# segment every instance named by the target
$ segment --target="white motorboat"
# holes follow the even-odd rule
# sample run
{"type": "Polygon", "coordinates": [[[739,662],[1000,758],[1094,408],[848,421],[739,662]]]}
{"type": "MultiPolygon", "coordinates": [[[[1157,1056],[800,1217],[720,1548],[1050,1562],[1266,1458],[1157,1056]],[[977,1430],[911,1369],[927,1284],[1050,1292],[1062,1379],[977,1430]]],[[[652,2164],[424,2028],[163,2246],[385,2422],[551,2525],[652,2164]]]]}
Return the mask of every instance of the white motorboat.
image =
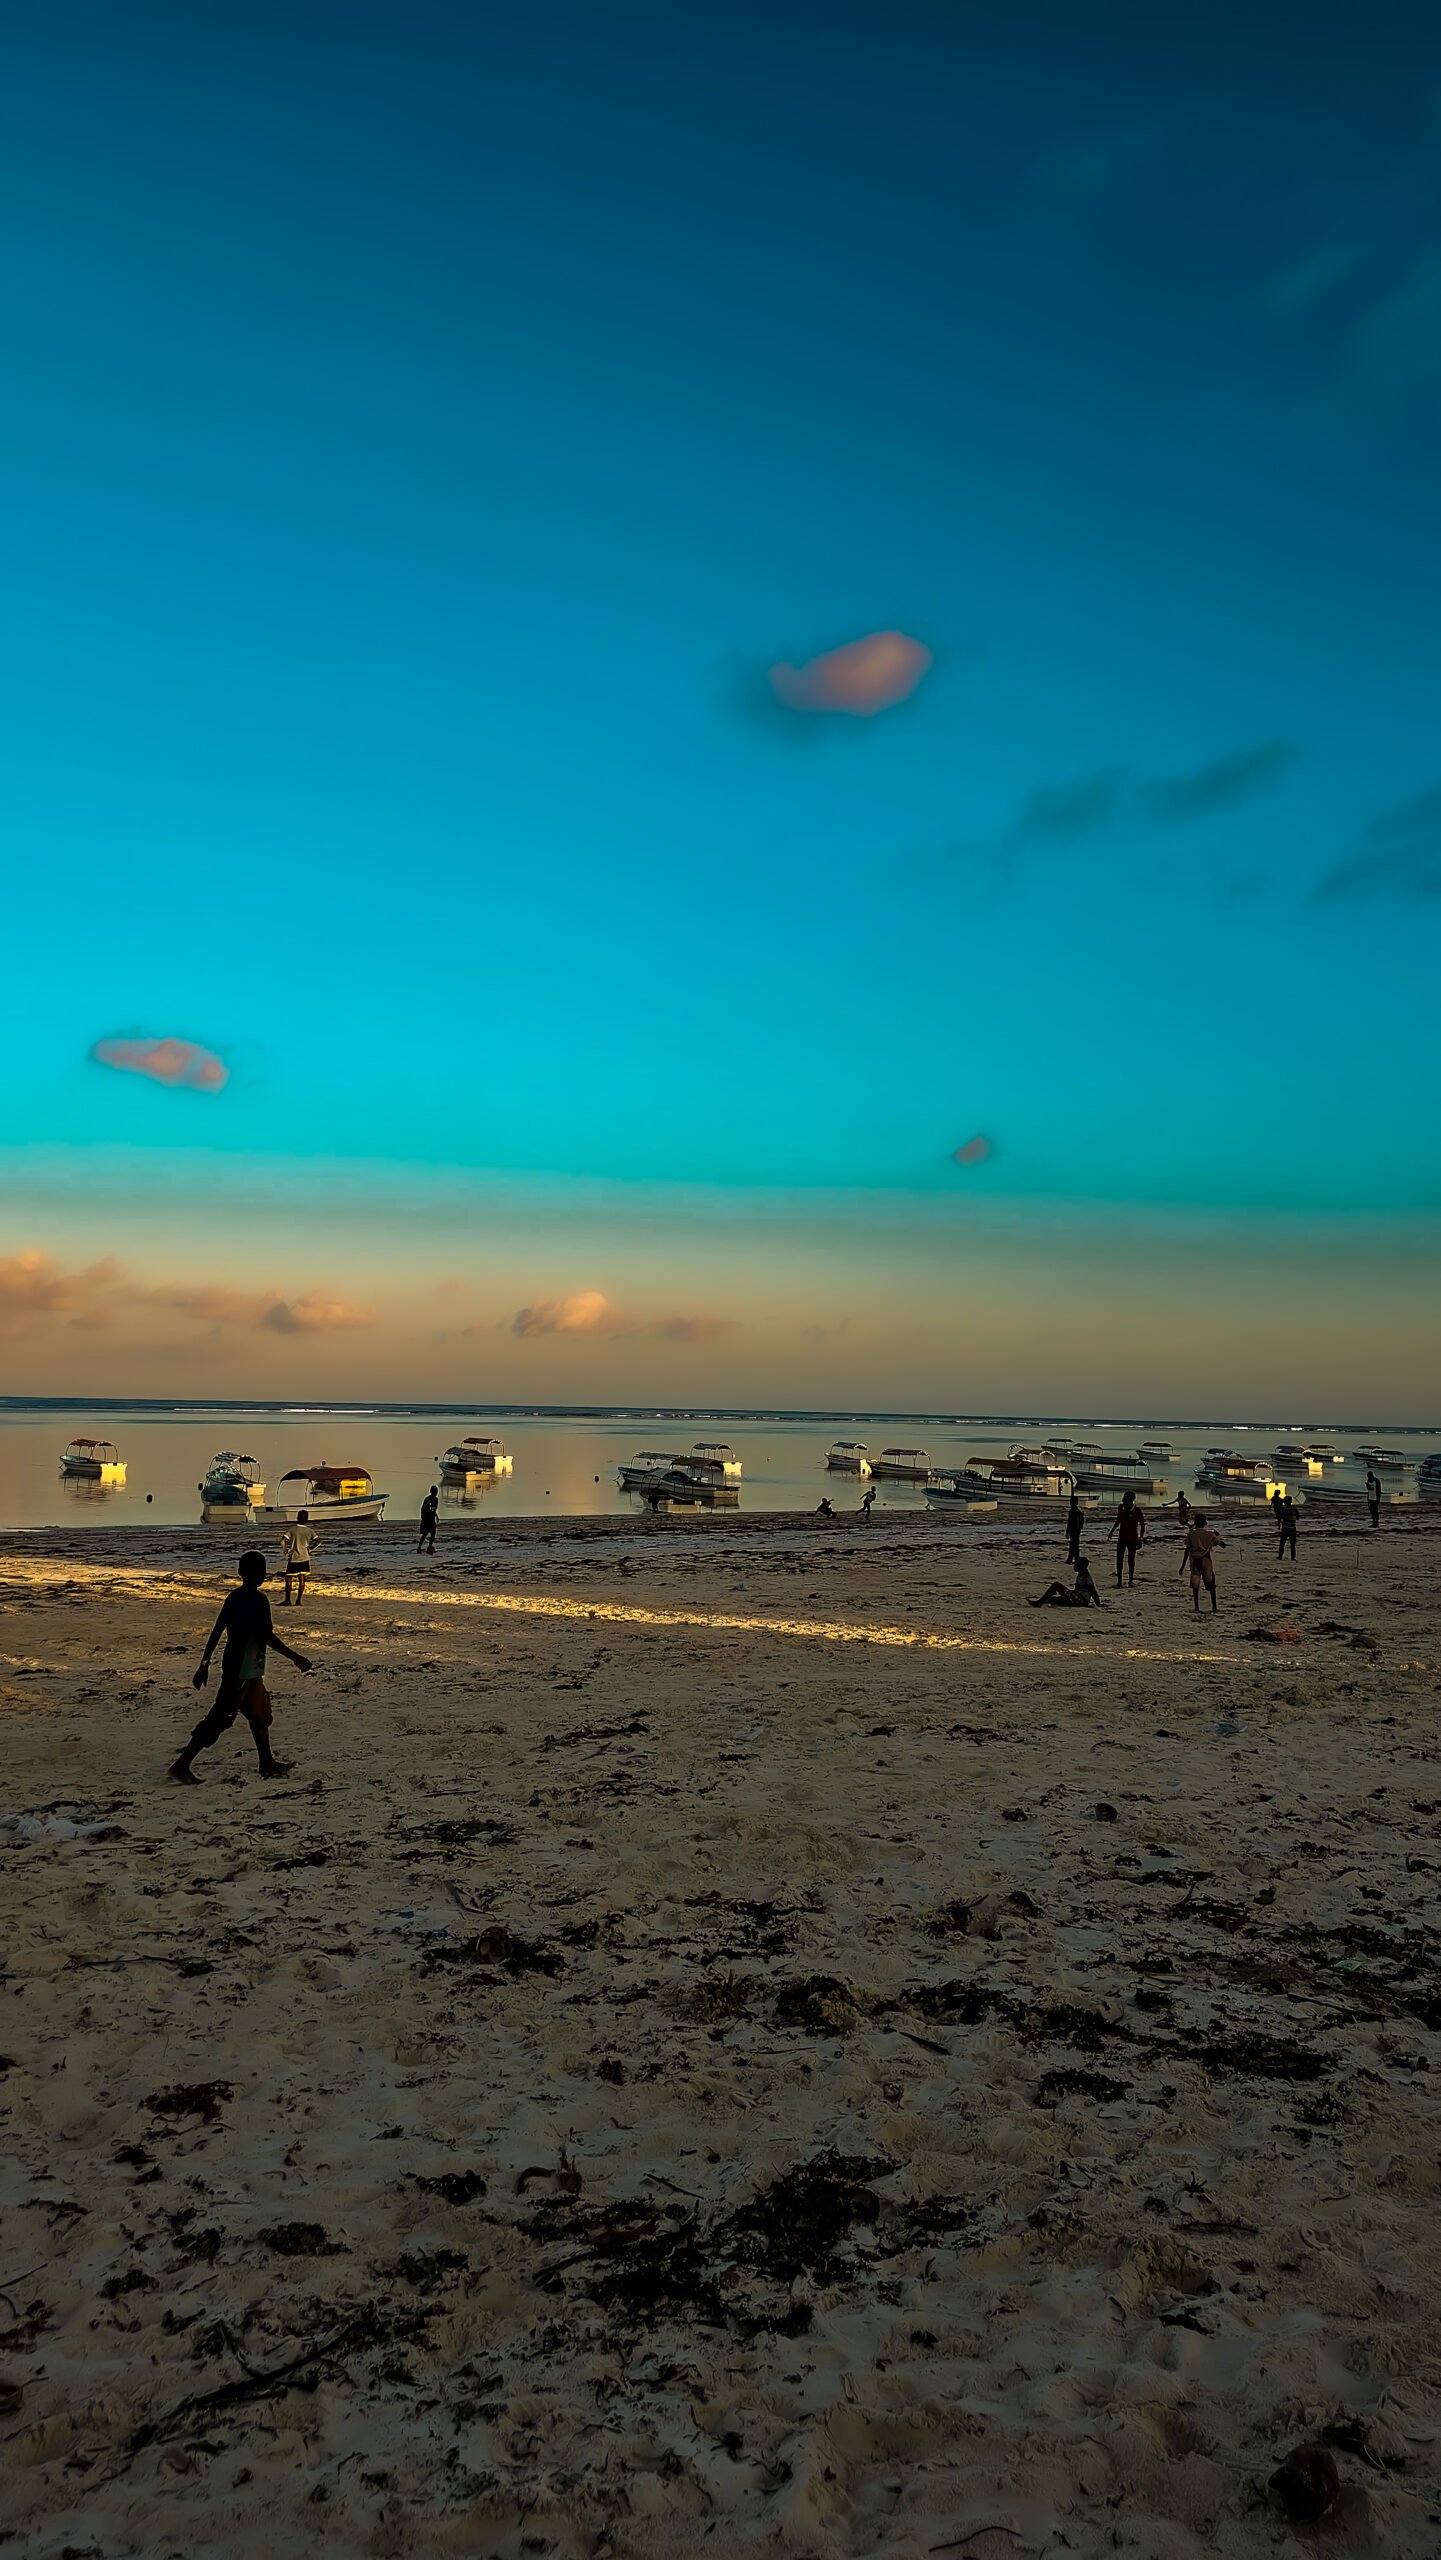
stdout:
{"type": "Polygon", "coordinates": [[[1145,1440],[1140,1443],[1138,1453],[1141,1459],[1155,1470],[1166,1471],[1174,1464],[1174,1452],[1171,1444],[1161,1440],[1145,1440]]]}
{"type": "Polygon", "coordinates": [[[988,1480],[966,1469],[934,1474],[925,1487],[925,1501],[945,1509],[964,1511],[968,1517],[981,1517],[994,1514],[998,1507],[997,1497],[991,1490],[988,1480]]]}
{"type": "Polygon", "coordinates": [[[1342,1462],[1345,1452],[1335,1448],[1329,1441],[1322,1443],[1308,1443],[1305,1448],[1305,1454],[1308,1464],[1323,1465],[1342,1462]]]}
{"type": "Polygon", "coordinates": [[[825,1466],[832,1471],[847,1472],[864,1478],[872,1474],[868,1445],[862,1442],[837,1439],[826,1453],[825,1466]]]}
{"type": "Polygon", "coordinates": [[[739,1505],[739,1491],[736,1485],[726,1482],[716,1469],[690,1459],[680,1458],[655,1471],[639,1488],[650,1509],[681,1507],[688,1508],[739,1505]]]}
{"type": "Polygon", "coordinates": [[[252,1506],[256,1524],[268,1526],[292,1525],[302,1509],[315,1525],[343,1522],[379,1522],[389,1495],[376,1492],[371,1474],[361,1467],[319,1466],[288,1471],[281,1479],[274,1504],[252,1506]]]}
{"type": "Polygon", "coordinates": [[[1195,1479],[1196,1485],[1215,1500],[1268,1502],[1275,1491],[1285,1489],[1284,1484],[1270,1475],[1265,1462],[1220,1449],[1208,1450],[1195,1479]]]}
{"type": "Polygon", "coordinates": [[[1427,1500],[1441,1500],[1441,1451],[1427,1456],[1421,1460],[1417,1473],[1417,1490],[1420,1498],[1427,1500]]]}
{"type": "Polygon", "coordinates": [[[71,1440],[62,1454],[60,1462],[62,1473],[70,1477],[117,1484],[126,1478],[126,1465],[112,1441],[80,1436],[71,1440]]]}
{"type": "Polygon", "coordinates": [[[1412,1462],[1405,1453],[1397,1449],[1372,1444],[1360,1447],[1352,1453],[1354,1461],[1365,1465],[1379,1474],[1409,1472],[1412,1462]]]}
{"type": "Polygon", "coordinates": [[[253,1504],[263,1502],[266,1488],[257,1461],[251,1456],[223,1450],[212,1458],[205,1477],[199,1485],[203,1520],[243,1520],[253,1504]]]}
{"type": "Polygon", "coordinates": [[[1138,1453],[1107,1452],[1096,1464],[1076,1464],[1076,1483],[1080,1489],[1098,1492],[1131,1490],[1138,1493],[1154,1493],[1165,1491],[1165,1479],[1152,1473],[1146,1460],[1138,1453]]]}
{"type": "Polygon", "coordinates": [[[693,1444],[686,1463],[711,1471],[726,1485],[739,1485],[742,1477],[742,1463],[729,1443],[717,1440],[699,1440],[693,1444]]]}
{"type": "Polygon", "coordinates": [[[442,1474],[452,1480],[499,1476],[513,1472],[513,1458],[502,1441],[493,1435],[470,1435],[442,1452],[437,1462],[442,1474]]]}
{"type": "Polygon", "coordinates": [[[920,1483],[928,1482],[932,1471],[927,1453],[922,1447],[892,1446],[883,1449],[879,1457],[872,1461],[872,1474],[879,1478],[920,1483]]]}
{"type": "Polygon", "coordinates": [[[631,1491],[638,1490],[665,1470],[681,1463],[679,1452],[658,1450],[639,1450],[630,1461],[622,1463],[617,1471],[620,1490],[631,1491]]]}

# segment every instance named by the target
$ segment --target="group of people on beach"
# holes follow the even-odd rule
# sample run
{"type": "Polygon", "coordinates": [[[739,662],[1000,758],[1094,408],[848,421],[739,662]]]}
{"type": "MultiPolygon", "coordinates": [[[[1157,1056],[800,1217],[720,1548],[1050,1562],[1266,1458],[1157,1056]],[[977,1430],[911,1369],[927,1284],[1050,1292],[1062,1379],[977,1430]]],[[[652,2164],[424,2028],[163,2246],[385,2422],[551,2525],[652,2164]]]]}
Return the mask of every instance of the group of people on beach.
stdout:
{"type": "MultiPolygon", "coordinates": [[[[1202,1512],[1193,1512],[1184,1493],[1178,1499],[1178,1513],[1183,1534],[1180,1576],[1189,1572],[1193,1608],[1199,1616],[1203,1591],[1208,1594],[1213,1613],[1218,1607],[1215,1554],[1226,1543],[1202,1512]]],[[[1105,1606],[1080,1543],[1086,1518],[1077,1494],[1072,1493],[1066,1520],[1067,1560],[1075,1577],[1069,1587],[1055,1578],[1031,1606],[1098,1607],[1105,1606]]],[[[1132,1490],[1124,1491],[1105,1540],[1115,1542],[1115,1587],[1134,1587],[1137,1556],[1148,1535],[1147,1520],[1132,1490]]],[[[1295,1551],[1294,1525],[1290,1531],[1292,1555],[1295,1551]]]]}

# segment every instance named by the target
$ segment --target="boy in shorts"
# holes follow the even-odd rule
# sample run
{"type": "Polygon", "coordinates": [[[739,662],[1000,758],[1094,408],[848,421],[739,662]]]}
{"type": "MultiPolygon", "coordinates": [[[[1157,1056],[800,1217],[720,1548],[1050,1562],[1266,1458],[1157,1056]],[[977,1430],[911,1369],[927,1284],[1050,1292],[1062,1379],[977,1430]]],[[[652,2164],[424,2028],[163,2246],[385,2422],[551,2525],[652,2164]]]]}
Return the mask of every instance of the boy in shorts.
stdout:
{"type": "Polygon", "coordinates": [[[241,1714],[247,1719],[256,1744],[260,1774],[267,1779],[286,1775],[288,1765],[275,1759],[270,1745],[271,1703],[264,1677],[267,1650],[277,1650],[303,1672],[310,1670],[310,1661],[287,1646],[274,1631],[269,1600],[261,1589],[267,1571],[266,1559],[257,1551],[248,1551],[239,1558],[239,1586],[226,1595],[192,1680],[197,1691],[207,1684],[211,1657],[223,1633],[226,1638],[220,1685],[214,1705],[194,1730],[167,1774],[178,1783],[198,1784],[191,1765],[193,1758],[220,1738],[241,1714]]]}
{"type": "Polygon", "coordinates": [[[295,1525],[283,1534],[282,1545],[286,1556],[284,1593],[281,1605],[292,1606],[292,1583],[295,1587],[294,1606],[300,1607],[304,1599],[312,1557],[318,1542],[315,1531],[310,1527],[308,1509],[299,1509],[295,1525]]]}

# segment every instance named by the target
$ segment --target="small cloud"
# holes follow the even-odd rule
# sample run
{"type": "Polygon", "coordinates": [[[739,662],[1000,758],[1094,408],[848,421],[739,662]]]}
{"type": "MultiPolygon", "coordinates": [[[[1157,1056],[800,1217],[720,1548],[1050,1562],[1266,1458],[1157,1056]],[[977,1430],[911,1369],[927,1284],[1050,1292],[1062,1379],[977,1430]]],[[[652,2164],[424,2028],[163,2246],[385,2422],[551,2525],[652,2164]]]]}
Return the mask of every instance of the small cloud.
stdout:
{"type": "Polygon", "coordinates": [[[520,1338],[535,1334],[555,1334],[594,1330],[611,1316],[610,1304],[601,1292],[587,1289],[556,1300],[535,1302],[518,1310],[511,1322],[511,1332],[520,1338]]]}
{"type": "Polygon", "coordinates": [[[1317,901],[1364,897],[1441,898],[1441,786],[1437,786],[1380,815],[1364,832],[1359,849],[1322,879],[1313,895],[1317,901]]]}
{"type": "Polygon", "coordinates": [[[1118,813],[1126,785],[1124,773],[1116,769],[1079,777],[1057,785],[1041,787],[1028,795],[1011,830],[1009,841],[1016,844],[1049,838],[1071,838],[1089,833],[1111,821],[1118,813]]]}
{"type": "Polygon", "coordinates": [[[293,1300],[276,1299],[267,1304],[259,1319],[261,1328],[285,1335],[366,1328],[374,1322],[372,1312],[340,1298],[322,1295],[303,1295],[293,1300]]]}
{"type": "Polygon", "coordinates": [[[993,1141],[984,1135],[976,1134],[953,1151],[952,1161],[964,1167],[979,1165],[988,1161],[996,1153],[993,1141]]]}
{"type": "Polygon", "coordinates": [[[114,1291],[119,1280],[119,1266],[111,1258],[68,1272],[50,1255],[36,1248],[0,1259],[0,1335],[14,1335],[51,1321],[64,1321],[78,1329],[96,1328],[110,1321],[104,1301],[114,1291]]]}
{"type": "Polygon", "coordinates": [[[770,667],[769,680],[773,696],[784,709],[801,714],[837,713],[865,719],[905,701],[916,689],[933,665],[933,653],[922,643],[897,630],[878,631],[794,665],[786,662],[770,667]]]}
{"type": "Polygon", "coordinates": [[[95,1062],[119,1071],[136,1074],[167,1087],[205,1093],[218,1092],[228,1081],[229,1071],[218,1055],[200,1044],[176,1037],[117,1036],[98,1039],[90,1053],[95,1062]]]}
{"type": "Polygon", "coordinates": [[[1185,823],[1236,807],[1274,785],[1294,759],[1296,749],[1284,739],[1272,739],[1218,758],[1191,772],[1146,783],[1143,790],[1143,810],[1150,824],[1162,825],[1185,823]]]}
{"type": "Polygon", "coordinates": [[[637,1326],[635,1330],[670,1340],[697,1343],[716,1340],[736,1330],[735,1320],[703,1313],[659,1316],[637,1326]]]}

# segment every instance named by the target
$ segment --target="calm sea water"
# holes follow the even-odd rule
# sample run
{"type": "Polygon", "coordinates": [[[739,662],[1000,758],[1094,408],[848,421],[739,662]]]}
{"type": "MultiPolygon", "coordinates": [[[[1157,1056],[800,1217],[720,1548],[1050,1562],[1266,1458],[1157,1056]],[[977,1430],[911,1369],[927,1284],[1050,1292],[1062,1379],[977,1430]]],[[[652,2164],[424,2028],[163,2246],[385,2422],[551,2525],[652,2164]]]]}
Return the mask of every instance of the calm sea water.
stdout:
{"type": "MultiPolygon", "coordinates": [[[[1265,1459],[1279,1438],[1332,1438],[1347,1453],[1371,1437],[1403,1449],[1413,1460],[1439,1444],[1437,1429],[1403,1430],[1384,1425],[1146,1419],[1143,1423],[1051,1417],[965,1421],[956,1418],[709,1416],[610,1412],[586,1415],[433,1413],[374,1408],[210,1409],[157,1414],[154,1410],[57,1406],[0,1408],[0,1527],[194,1523],[200,1519],[199,1483],[213,1454],[228,1447],[256,1457],[273,1498],[282,1473],[315,1463],[357,1464],[371,1471],[392,1519],[414,1517],[445,1445],[464,1434],[493,1428],[514,1454],[514,1474],[462,1494],[442,1489],[442,1511],[468,1516],[601,1513],[623,1516],[644,1506],[617,1488],[616,1467],[641,1447],[687,1451],[697,1438],[726,1438],[743,1461],[742,1510],[787,1512],[812,1509],[824,1493],[842,1510],[860,1502],[860,1483],[825,1471],[825,1451],[836,1436],[864,1439],[874,1456],[889,1443],[921,1445],[937,1467],[1057,1437],[1093,1439],[1115,1453],[1134,1451],[1141,1437],[1167,1440],[1175,1451],[1168,1488],[1190,1487],[1204,1447],[1220,1442],[1265,1459]],[[110,1438],[128,1465],[124,1485],[104,1486],[61,1477],[59,1453],[75,1431],[110,1438]]],[[[878,1510],[923,1511],[921,1487],[884,1481],[876,1486],[878,1510]]],[[[1359,1485],[1364,1469],[1349,1462],[1325,1473],[1359,1485]]]]}

